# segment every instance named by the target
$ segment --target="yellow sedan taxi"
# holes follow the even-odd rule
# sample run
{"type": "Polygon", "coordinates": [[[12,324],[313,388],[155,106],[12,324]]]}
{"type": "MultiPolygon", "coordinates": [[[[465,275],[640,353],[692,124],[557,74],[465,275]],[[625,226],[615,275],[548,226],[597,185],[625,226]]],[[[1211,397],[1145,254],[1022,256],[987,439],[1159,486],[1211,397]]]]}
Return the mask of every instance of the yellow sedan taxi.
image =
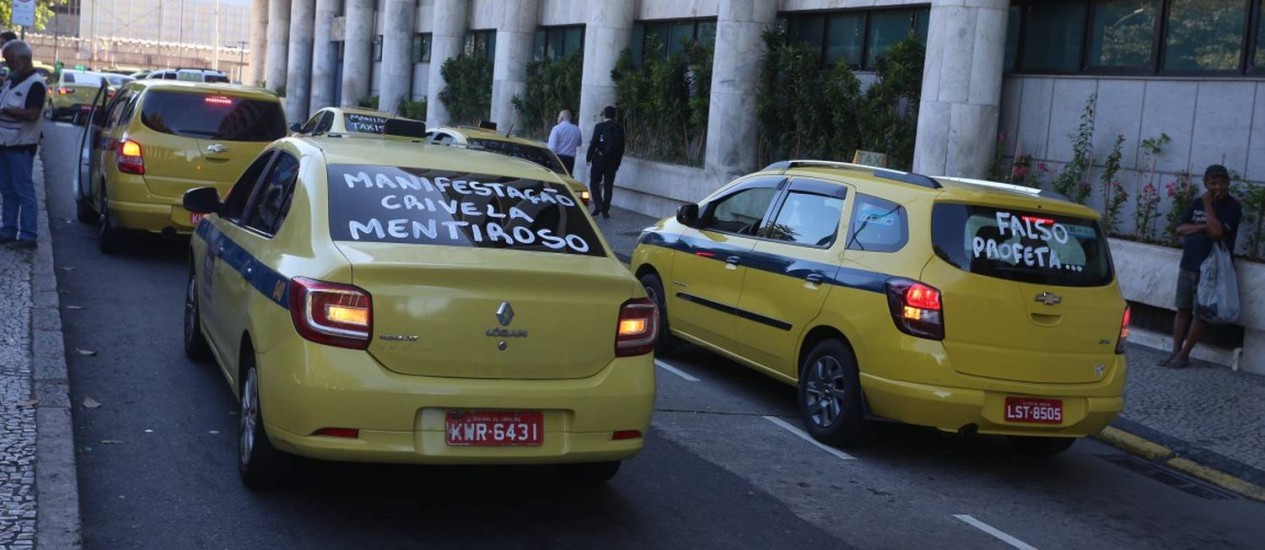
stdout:
{"type": "Polygon", "coordinates": [[[184,339],[185,351],[192,359],[214,358],[241,404],[239,469],[244,482],[255,489],[280,483],[291,455],[334,461],[429,464],[562,464],[564,475],[576,482],[603,483],[643,447],[655,396],[653,344],[657,331],[657,310],[640,285],[617,260],[587,214],[558,177],[527,162],[490,153],[390,138],[352,136],[290,137],[275,142],[252,162],[221,203],[216,188],[194,189],[184,196],[185,209],[206,213],[190,243],[184,339]]]}
{"type": "Polygon", "coordinates": [[[1126,371],[1124,346],[1130,316],[1112,267],[1108,243],[1094,210],[1032,189],[981,181],[927,176],[828,161],[788,161],[738,179],[644,232],[632,257],[632,268],[660,306],[662,330],[658,344],[661,354],[679,340],[695,343],[799,388],[799,407],[806,429],[819,440],[840,446],[863,442],[869,419],[882,419],[933,427],[946,432],[1007,435],[1020,452],[1050,455],[1066,450],[1076,439],[1103,430],[1122,409],[1126,371]]]}
{"type": "Polygon", "coordinates": [[[384,135],[387,120],[403,118],[393,114],[368,108],[344,107],[328,107],[319,110],[315,113],[303,124],[293,124],[290,129],[293,136],[311,136],[327,134],[339,134],[356,133],[376,135],[384,135]]]}
{"type": "Polygon", "coordinates": [[[559,174],[585,205],[589,204],[591,197],[588,187],[570,175],[557,155],[544,143],[500,133],[492,129],[465,127],[441,127],[426,132],[430,143],[434,144],[465,147],[472,149],[485,150],[530,161],[544,167],[555,174],[559,174]]]}
{"type": "Polygon", "coordinates": [[[104,74],[93,72],[73,70],[63,70],[54,81],[48,84],[47,105],[43,115],[50,120],[57,120],[61,118],[72,118],[91,109],[93,100],[99,90],[103,85],[109,88],[113,87],[104,74]]]}

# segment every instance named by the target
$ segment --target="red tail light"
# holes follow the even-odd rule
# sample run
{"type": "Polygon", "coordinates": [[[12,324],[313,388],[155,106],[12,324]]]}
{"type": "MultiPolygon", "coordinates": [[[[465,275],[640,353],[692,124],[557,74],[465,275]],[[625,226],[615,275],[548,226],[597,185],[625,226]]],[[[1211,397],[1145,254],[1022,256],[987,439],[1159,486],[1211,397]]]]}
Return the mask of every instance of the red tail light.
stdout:
{"type": "Polygon", "coordinates": [[[649,353],[653,350],[658,331],[658,319],[657,308],[654,302],[645,298],[627,300],[621,307],[617,327],[615,346],[616,357],[633,356],[649,353]]]}
{"type": "Polygon", "coordinates": [[[641,432],[636,430],[622,430],[613,432],[611,440],[615,441],[622,440],[637,439],[642,437],[641,432]]]}
{"type": "Polygon", "coordinates": [[[1131,308],[1127,305],[1123,314],[1121,327],[1119,336],[1115,350],[1115,354],[1124,354],[1125,350],[1125,344],[1129,334],[1129,326],[1131,319],[1131,308]]]}
{"type": "Polygon", "coordinates": [[[358,438],[358,429],[346,428],[322,428],[313,433],[313,435],[330,437],[356,439],[358,438]]]}
{"type": "Polygon", "coordinates": [[[367,349],[372,331],[372,307],[370,293],[353,286],[323,282],[300,277],[291,280],[289,295],[289,306],[293,324],[300,336],[312,342],[351,349],[367,349]]]}
{"type": "Polygon", "coordinates": [[[75,94],[75,89],[63,86],[56,89],[56,93],[59,95],[66,95],[75,94]]]}
{"type": "Polygon", "coordinates": [[[124,138],[119,144],[118,148],[117,167],[120,172],[134,174],[143,175],[145,171],[142,150],[140,144],[130,139],[124,138]]]}
{"type": "Polygon", "coordinates": [[[894,278],[886,282],[889,307],[896,327],[903,332],[918,337],[939,340],[944,339],[944,325],[941,292],[935,288],[913,280],[894,278]]]}

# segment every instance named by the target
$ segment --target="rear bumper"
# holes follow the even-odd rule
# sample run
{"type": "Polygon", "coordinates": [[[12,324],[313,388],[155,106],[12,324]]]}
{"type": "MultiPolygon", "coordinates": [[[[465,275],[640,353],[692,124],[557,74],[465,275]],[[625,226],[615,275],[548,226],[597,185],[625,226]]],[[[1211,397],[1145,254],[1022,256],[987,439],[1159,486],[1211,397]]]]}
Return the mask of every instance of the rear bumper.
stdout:
{"type": "Polygon", "coordinates": [[[296,335],[259,356],[261,402],[271,442],[282,451],[312,458],[337,461],[431,464],[528,464],[611,461],[629,459],[642,449],[653,408],[655,385],[652,355],[615,359],[593,377],[565,380],[460,379],[402,375],[384,369],[365,352],[321,346],[297,339],[296,335]],[[449,446],[446,442],[446,414],[448,410],[495,410],[542,411],[545,420],[541,446],[493,447],[449,446]],[[312,436],[315,431],[329,427],[359,429],[358,439],[312,436]],[[612,441],[613,431],[640,430],[641,438],[612,441]]]}

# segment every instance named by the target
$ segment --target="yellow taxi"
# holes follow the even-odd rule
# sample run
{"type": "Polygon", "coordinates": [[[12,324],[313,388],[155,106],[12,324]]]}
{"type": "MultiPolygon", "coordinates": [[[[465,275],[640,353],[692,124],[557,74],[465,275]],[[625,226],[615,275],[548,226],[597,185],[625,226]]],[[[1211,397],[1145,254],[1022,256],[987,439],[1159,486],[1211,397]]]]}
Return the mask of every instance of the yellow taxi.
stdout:
{"type": "Polygon", "coordinates": [[[484,152],[365,136],[288,137],[272,144],[250,164],[221,204],[217,188],[192,189],[183,197],[186,210],[206,213],[191,241],[183,336],[186,353],[193,359],[214,358],[241,404],[239,470],[246,485],[261,489],[281,482],[291,455],[331,461],[430,464],[562,464],[564,475],[577,482],[602,483],[643,448],[656,392],[652,350],[657,332],[657,310],[559,178],[527,162],[484,152]]]}
{"type": "Polygon", "coordinates": [[[63,70],[49,83],[46,101],[47,105],[44,111],[45,118],[52,120],[69,117],[73,117],[82,112],[86,112],[91,109],[94,97],[102,86],[111,87],[106,75],[101,73],[73,70],[63,70]]]}
{"type": "Polygon", "coordinates": [[[934,427],[947,432],[1007,435],[1019,452],[1050,455],[1065,450],[1079,437],[1095,434],[1110,423],[1122,408],[1126,371],[1123,349],[1130,315],[1114,274],[1106,237],[1094,210],[1032,189],[981,181],[930,177],[851,164],[817,161],[786,161],[740,178],[644,231],[630,265],[661,310],[660,354],[680,341],[695,343],[799,389],[799,408],[808,432],[823,442],[845,446],[863,441],[870,418],[934,427]]]}
{"type": "Polygon", "coordinates": [[[127,83],[112,100],[99,93],[80,140],[80,164],[74,188],[79,221],[99,223],[98,242],[101,252],[114,253],[124,244],[128,230],[174,235],[191,233],[201,215],[189,212],[180,205],[185,190],[209,185],[225,193],[266,144],[286,135],[285,117],[277,97],[269,91],[241,86],[161,80],[135,80],[127,83]]]}
{"type": "Polygon", "coordinates": [[[329,107],[318,110],[303,124],[296,123],[290,127],[291,135],[300,136],[312,136],[330,134],[341,134],[356,133],[376,135],[384,135],[387,120],[403,118],[393,114],[368,108],[348,107],[329,107]]]}
{"type": "Polygon", "coordinates": [[[563,177],[566,183],[581,200],[586,205],[590,203],[591,195],[587,186],[577,180],[568,173],[559,157],[544,143],[500,133],[492,129],[465,127],[442,127],[428,130],[427,135],[430,143],[434,144],[465,147],[473,149],[487,150],[533,162],[563,177]]]}

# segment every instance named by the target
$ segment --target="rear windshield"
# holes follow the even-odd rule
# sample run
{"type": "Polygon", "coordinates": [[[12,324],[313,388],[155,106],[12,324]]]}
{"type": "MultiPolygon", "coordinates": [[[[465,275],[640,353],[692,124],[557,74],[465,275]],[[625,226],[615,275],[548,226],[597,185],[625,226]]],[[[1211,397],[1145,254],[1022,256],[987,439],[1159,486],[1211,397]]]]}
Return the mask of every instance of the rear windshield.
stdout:
{"type": "Polygon", "coordinates": [[[1092,220],[1044,213],[959,204],[935,204],[932,219],[932,236],[935,253],[947,262],[965,271],[991,277],[1021,282],[1065,286],[1103,286],[1114,278],[1106,241],[1096,221],[1092,220]]]}
{"type": "Polygon", "coordinates": [[[109,81],[111,86],[120,86],[135,79],[124,75],[108,74],[103,76],[109,81]]]}
{"type": "Polygon", "coordinates": [[[100,87],[102,83],[102,76],[97,74],[87,73],[65,73],[63,81],[68,84],[72,83],[77,84],[87,85],[95,87],[100,87]]]}
{"type": "Polygon", "coordinates": [[[554,173],[565,174],[565,169],[551,152],[547,148],[539,147],[504,141],[481,139],[470,139],[467,146],[472,149],[482,149],[517,158],[530,161],[545,167],[554,173]]]}
{"type": "Polygon", "coordinates": [[[369,165],[329,165],[328,170],[330,236],[337,241],[376,242],[509,249],[605,257],[606,252],[584,210],[561,184],[481,174],[369,165]]]}
{"type": "Polygon", "coordinates": [[[215,94],[160,91],[149,91],[142,102],[142,121],[148,127],[159,132],[186,137],[245,142],[270,142],[285,136],[287,129],[280,103],[215,94]]]}

